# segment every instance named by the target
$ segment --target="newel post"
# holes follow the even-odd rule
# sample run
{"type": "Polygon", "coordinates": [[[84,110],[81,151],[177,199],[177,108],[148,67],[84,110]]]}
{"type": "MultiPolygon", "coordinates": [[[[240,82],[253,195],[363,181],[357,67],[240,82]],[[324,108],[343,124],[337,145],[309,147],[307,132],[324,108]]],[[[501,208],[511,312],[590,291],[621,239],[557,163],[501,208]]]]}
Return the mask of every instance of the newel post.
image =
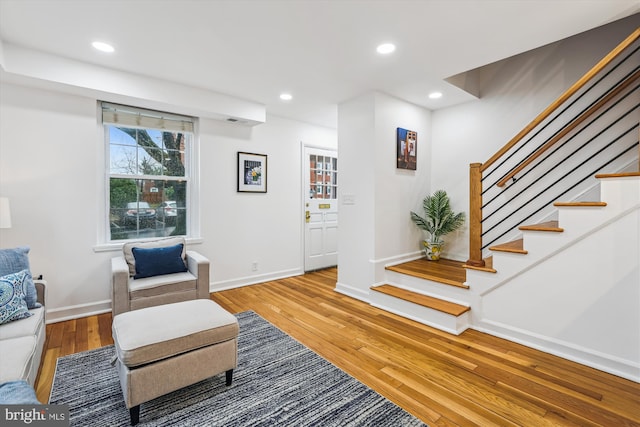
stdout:
{"type": "Polygon", "coordinates": [[[484,267],[485,263],[482,257],[482,178],[481,163],[472,163],[470,166],[470,176],[469,174],[470,184],[469,221],[469,258],[466,262],[467,265],[478,267],[484,267]]]}

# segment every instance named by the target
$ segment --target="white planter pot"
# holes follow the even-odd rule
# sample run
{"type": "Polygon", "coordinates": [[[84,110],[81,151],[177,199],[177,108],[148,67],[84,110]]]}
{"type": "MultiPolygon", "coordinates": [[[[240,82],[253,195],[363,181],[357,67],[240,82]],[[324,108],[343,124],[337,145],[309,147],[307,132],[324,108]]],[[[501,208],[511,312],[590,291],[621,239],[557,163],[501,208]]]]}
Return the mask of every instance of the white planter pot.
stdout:
{"type": "Polygon", "coordinates": [[[432,241],[424,240],[423,243],[425,255],[428,260],[432,260],[436,261],[440,259],[441,252],[445,242],[441,240],[437,241],[432,241]]]}

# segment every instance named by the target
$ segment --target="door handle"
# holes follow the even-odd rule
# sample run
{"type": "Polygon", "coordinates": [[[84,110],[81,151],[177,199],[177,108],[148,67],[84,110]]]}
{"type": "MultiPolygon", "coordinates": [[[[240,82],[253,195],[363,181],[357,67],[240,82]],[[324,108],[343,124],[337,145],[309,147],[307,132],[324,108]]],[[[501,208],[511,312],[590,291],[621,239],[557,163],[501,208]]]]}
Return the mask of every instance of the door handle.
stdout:
{"type": "Polygon", "coordinates": [[[310,212],[308,209],[305,213],[305,222],[308,223],[310,222],[310,212]]]}

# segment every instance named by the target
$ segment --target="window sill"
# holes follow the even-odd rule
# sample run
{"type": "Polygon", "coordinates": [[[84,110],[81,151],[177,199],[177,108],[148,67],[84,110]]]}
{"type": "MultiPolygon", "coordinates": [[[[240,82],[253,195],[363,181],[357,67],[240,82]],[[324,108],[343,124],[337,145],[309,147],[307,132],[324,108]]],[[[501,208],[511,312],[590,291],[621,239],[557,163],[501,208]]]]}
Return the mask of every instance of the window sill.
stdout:
{"type": "MultiPolygon", "coordinates": [[[[122,242],[112,243],[108,243],[98,244],[93,247],[93,251],[97,253],[100,252],[110,252],[121,251],[123,246],[127,242],[123,241],[122,242]]],[[[204,239],[200,237],[187,237],[186,240],[187,245],[193,245],[202,244],[204,241],[204,239]]],[[[152,239],[146,239],[134,240],[139,242],[154,240],[159,240],[157,237],[152,239]]]]}

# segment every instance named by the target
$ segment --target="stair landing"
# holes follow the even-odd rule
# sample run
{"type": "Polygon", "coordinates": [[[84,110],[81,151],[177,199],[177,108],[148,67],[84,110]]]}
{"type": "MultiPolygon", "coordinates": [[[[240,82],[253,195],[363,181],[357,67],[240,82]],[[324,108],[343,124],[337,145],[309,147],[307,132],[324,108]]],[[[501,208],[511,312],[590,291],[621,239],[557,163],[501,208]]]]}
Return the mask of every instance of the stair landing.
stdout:
{"type": "Polygon", "coordinates": [[[442,258],[436,261],[428,260],[425,257],[420,259],[396,265],[386,267],[386,269],[392,271],[420,278],[467,289],[466,280],[466,270],[463,266],[464,262],[442,258]]]}

